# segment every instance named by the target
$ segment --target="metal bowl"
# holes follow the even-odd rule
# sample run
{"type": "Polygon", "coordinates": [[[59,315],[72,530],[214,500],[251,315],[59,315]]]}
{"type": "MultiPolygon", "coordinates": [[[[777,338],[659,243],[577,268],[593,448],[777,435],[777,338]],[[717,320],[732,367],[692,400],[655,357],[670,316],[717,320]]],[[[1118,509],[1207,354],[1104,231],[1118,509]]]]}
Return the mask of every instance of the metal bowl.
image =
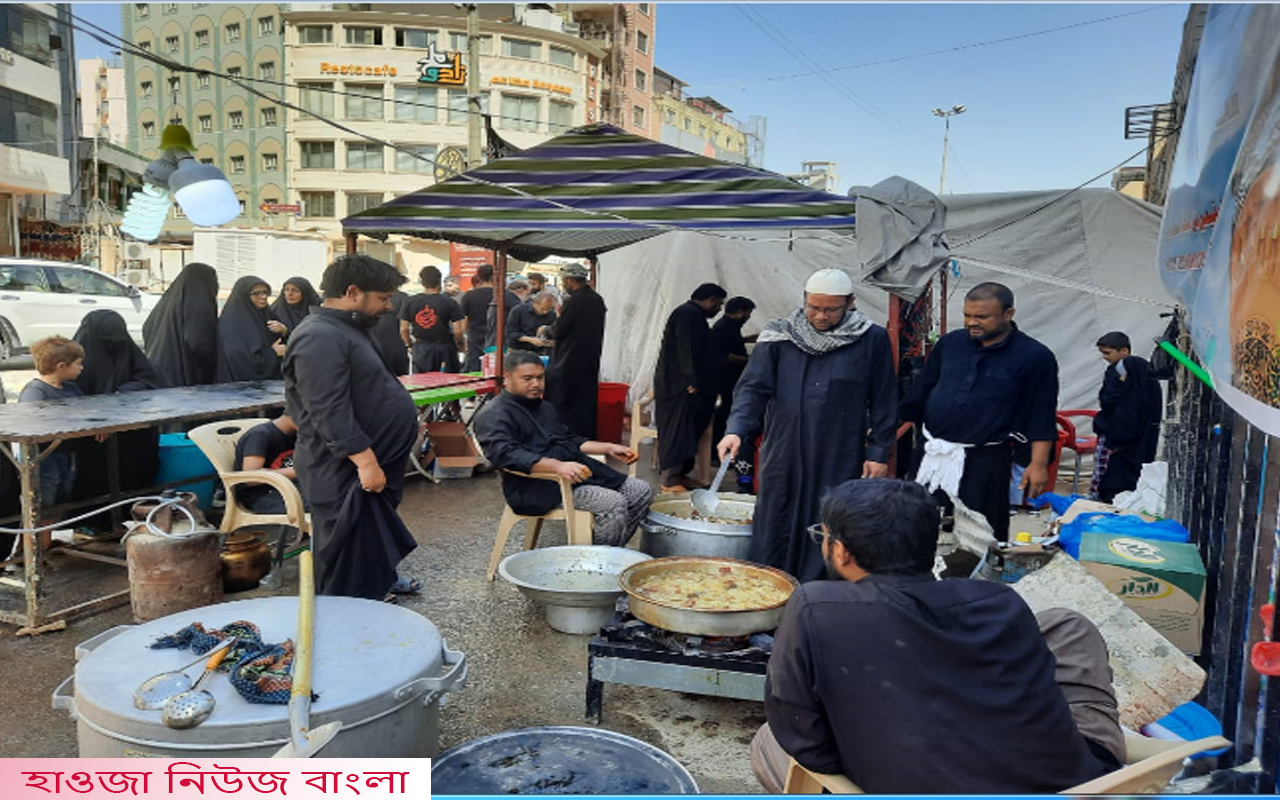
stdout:
{"type": "Polygon", "coordinates": [[[611,619],[616,601],[623,593],[617,578],[626,567],[652,559],[649,555],[633,550],[615,547],[571,545],[528,550],[509,555],[499,564],[498,573],[532,600],[545,604],[548,624],[555,630],[577,634],[594,633],[611,619]]]}
{"type": "Polygon", "coordinates": [[[630,611],[636,618],[656,627],[684,634],[720,637],[737,637],[775,629],[781,621],[786,605],[786,600],[767,607],[737,610],[694,610],[655,601],[641,595],[634,588],[640,581],[650,576],[673,572],[695,571],[716,573],[723,567],[730,567],[739,572],[745,572],[770,582],[787,593],[787,600],[799,584],[795,578],[780,570],[762,565],[734,559],[703,557],[671,557],[653,560],[627,568],[618,579],[622,588],[628,594],[630,611]]]}
{"type": "MultiPolygon", "coordinates": [[[[743,559],[747,556],[752,528],[751,522],[727,524],[690,519],[692,508],[690,494],[683,493],[672,497],[659,497],[651,503],[649,511],[641,525],[640,550],[658,558],[674,556],[711,556],[743,559]]],[[[756,497],[752,495],[720,491],[721,506],[717,509],[717,516],[750,520],[754,514],[756,497]]]]}

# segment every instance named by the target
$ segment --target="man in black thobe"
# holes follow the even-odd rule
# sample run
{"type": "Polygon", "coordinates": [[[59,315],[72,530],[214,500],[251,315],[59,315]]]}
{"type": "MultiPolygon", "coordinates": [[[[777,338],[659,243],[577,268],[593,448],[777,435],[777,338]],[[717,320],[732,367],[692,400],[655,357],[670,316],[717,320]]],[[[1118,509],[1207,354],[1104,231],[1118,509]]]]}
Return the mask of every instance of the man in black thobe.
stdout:
{"type": "Polygon", "coordinates": [[[845,775],[869,794],[987,794],[1060,792],[1116,769],[1126,756],[1106,645],[1097,628],[1078,612],[1054,607],[1035,614],[1006,583],[963,579],[936,580],[933,575],[939,516],[937,505],[920,484],[890,479],[855,480],[834,488],[822,504],[821,551],[832,580],[807,583],[792,595],[779,626],[765,681],[766,722],[752,743],[752,767],[767,792],[780,793],[790,756],[810,771],[845,775]]]}
{"type": "Polygon", "coordinates": [[[689,300],[676,308],[666,321],[654,378],[655,422],[658,433],[658,451],[661,487],[663,492],[676,492],[699,487],[685,477],[695,464],[699,441],[713,419],[722,357],[707,321],[720,312],[727,294],[723,288],[713,283],[704,283],[696,288],[689,300]]]}
{"type": "MultiPolygon", "coordinates": [[[[718,442],[723,438],[732,408],[733,392],[748,362],[747,342],[755,342],[755,334],[745,338],[742,333],[743,326],[749,321],[756,306],[753,301],[745,297],[733,297],[726,302],[722,316],[712,327],[712,334],[723,359],[721,363],[718,393],[718,403],[713,421],[712,441],[718,442]]],[[[755,451],[754,442],[744,442],[732,465],[738,473],[738,492],[752,492],[755,451]]]]}
{"type": "Polygon", "coordinates": [[[1121,332],[1111,332],[1098,339],[1097,348],[1108,364],[1099,396],[1100,410],[1094,419],[1093,430],[1097,436],[1096,461],[1091,492],[1104,502],[1110,503],[1118,493],[1136,489],[1143,465],[1155,460],[1163,411],[1163,397],[1158,381],[1150,375],[1150,364],[1143,358],[1132,355],[1129,337],[1121,332]]]}
{"type": "Polygon", "coordinates": [[[760,457],[759,491],[747,559],[786,571],[802,581],[815,580],[824,574],[820,549],[803,531],[818,520],[819,502],[826,490],[853,478],[886,476],[889,449],[894,445],[897,419],[897,384],[887,332],[854,308],[852,279],[839,269],[817,270],[806,282],[803,307],[787,317],[766,324],[735,391],[726,435],[717,446],[721,459],[736,457],[744,443],[765,434],[760,457]]]}
{"type": "Polygon", "coordinates": [[[393,267],[366,255],[346,255],[335,260],[325,271],[320,288],[325,300],[292,332],[283,367],[287,410],[299,428],[294,462],[303,498],[310,504],[318,593],[383,600],[388,592],[412,592],[421,587],[421,582],[397,578],[396,565],[416,544],[395,513],[400,501],[407,460],[418,431],[416,409],[407,391],[385,366],[371,334],[380,316],[390,311],[392,294],[404,279],[393,267]]]}
{"type": "Polygon", "coordinates": [[[597,437],[598,388],[599,368],[604,336],[606,308],[603,298],[588,284],[588,272],[585,266],[576,263],[567,265],[560,272],[561,281],[568,294],[557,321],[547,331],[554,344],[546,378],[546,397],[556,409],[562,421],[575,434],[590,439],[597,437]]]}
{"type": "Polygon", "coordinates": [[[1057,437],[1056,408],[1058,393],[1058,366],[1052,351],[1016,327],[1012,292],[1000,283],[981,283],[967,293],[964,305],[965,328],[943,335],[929,355],[925,367],[911,387],[902,406],[902,419],[920,423],[926,440],[923,458],[916,472],[919,482],[962,502],[965,507],[984,516],[998,540],[1007,541],[1009,529],[1009,492],[1015,444],[1031,451],[1020,485],[1026,497],[1034,497],[1047,489],[1048,469],[1057,437]]]}

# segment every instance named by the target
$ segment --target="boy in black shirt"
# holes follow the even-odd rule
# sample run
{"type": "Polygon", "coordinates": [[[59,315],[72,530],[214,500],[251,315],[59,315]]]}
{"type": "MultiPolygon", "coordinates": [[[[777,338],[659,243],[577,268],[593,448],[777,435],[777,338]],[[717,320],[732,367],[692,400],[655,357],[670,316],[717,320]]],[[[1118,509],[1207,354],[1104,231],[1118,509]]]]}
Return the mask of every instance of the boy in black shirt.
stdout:
{"type": "Polygon", "coordinates": [[[1098,350],[1108,364],[1099,396],[1100,410],[1093,421],[1093,428],[1098,437],[1092,494],[1109,504],[1118,493],[1136,489],[1142,466],[1155,460],[1163,409],[1163,397],[1158,381],[1150,376],[1150,365],[1144,358],[1132,355],[1129,337],[1121,332],[1108,332],[1097,341],[1098,350]]]}
{"type": "Polygon", "coordinates": [[[441,292],[441,272],[437,267],[428,265],[420,271],[419,278],[425,292],[414,296],[402,305],[399,316],[401,336],[411,353],[413,373],[434,371],[456,373],[459,369],[459,351],[464,348],[462,320],[463,312],[457,301],[441,292]]]}
{"type": "MultiPolygon", "coordinates": [[[[60,336],[52,336],[36,342],[30,349],[39,375],[25,386],[20,393],[19,402],[34,402],[82,397],[83,393],[74,381],[84,369],[84,350],[80,344],[60,336]]],[[[40,463],[40,505],[50,506],[70,500],[75,481],[75,463],[74,454],[65,443],[57,450],[46,455],[40,463]]]]}
{"type": "MultiPolygon", "coordinates": [[[[264,469],[278,472],[296,483],[297,476],[293,466],[293,457],[298,428],[290,416],[284,415],[276,419],[256,426],[245,432],[237,442],[233,467],[237,471],[244,470],[248,471],[264,469]]],[[[248,484],[237,487],[236,497],[240,504],[257,514],[285,514],[286,510],[284,499],[280,493],[272,487],[261,484],[248,484]]]]}

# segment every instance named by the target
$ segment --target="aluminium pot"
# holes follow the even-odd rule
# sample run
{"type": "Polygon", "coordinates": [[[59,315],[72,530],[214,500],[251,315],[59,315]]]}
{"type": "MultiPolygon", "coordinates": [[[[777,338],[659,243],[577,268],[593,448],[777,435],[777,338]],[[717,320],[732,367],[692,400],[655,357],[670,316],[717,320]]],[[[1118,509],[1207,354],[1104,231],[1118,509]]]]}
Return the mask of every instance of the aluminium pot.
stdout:
{"type": "Polygon", "coordinates": [[[710,557],[669,557],[642,562],[625,569],[619,577],[619,583],[627,594],[631,614],[650,625],[673,632],[714,637],[740,637],[777,628],[785,610],[786,602],[799,584],[797,580],[781,570],[741,560],[710,557]],[[774,605],[744,610],[721,611],[689,609],[648,599],[637,593],[634,587],[643,579],[665,573],[687,571],[719,572],[722,567],[731,567],[736,571],[745,572],[768,581],[786,592],[787,598],[774,605]]]}
{"type": "Polygon", "coordinates": [[[692,507],[690,493],[656,497],[641,525],[640,550],[657,558],[677,556],[703,556],[742,559],[747,557],[752,528],[749,521],[754,513],[756,497],[752,495],[720,491],[717,495],[722,501],[717,512],[727,518],[737,518],[745,521],[735,524],[723,524],[691,519],[692,507]]]}
{"type": "MultiPolygon", "coordinates": [[[[297,637],[298,600],[291,597],[271,597],[225,603],[193,609],[135,626],[118,626],[78,645],[76,671],[53,692],[53,706],[68,710],[77,727],[79,757],[251,758],[270,757],[290,739],[288,705],[248,703],[220,671],[203,686],[216,697],[213,715],[200,726],[184,730],[165,727],[160,712],[135,709],[131,696],[146,677],[180,667],[192,659],[191,650],[149,648],[152,641],[199,621],[211,630],[242,619],[257,624],[266,643],[276,643],[297,637]]],[[[394,605],[356,598],[322,596],[316,598],[312,689],[319,696],[312,704],[310,723],[313,728],[335,721],[343,723],[340,732],[321,752],[322,757],[434,757],[439,749],[439,703],[443,693],[463,688],[466,676],[465,655],[449,649],[435,626],[419,614],[394,605]]]]}

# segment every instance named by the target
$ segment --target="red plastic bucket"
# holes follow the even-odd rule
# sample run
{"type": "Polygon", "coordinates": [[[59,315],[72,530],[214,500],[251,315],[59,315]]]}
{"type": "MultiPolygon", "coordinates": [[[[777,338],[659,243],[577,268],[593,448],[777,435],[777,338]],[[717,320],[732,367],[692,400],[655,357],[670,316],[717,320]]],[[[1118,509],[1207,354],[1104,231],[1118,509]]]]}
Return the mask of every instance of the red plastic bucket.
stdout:
{"type": "Polygon", "coordinates": [[[597,441],[621,443],[622,439],[623,424],[627,411],[627,396],[630,388],[628,384],[603,382],[598,384],[597,441]]]}

